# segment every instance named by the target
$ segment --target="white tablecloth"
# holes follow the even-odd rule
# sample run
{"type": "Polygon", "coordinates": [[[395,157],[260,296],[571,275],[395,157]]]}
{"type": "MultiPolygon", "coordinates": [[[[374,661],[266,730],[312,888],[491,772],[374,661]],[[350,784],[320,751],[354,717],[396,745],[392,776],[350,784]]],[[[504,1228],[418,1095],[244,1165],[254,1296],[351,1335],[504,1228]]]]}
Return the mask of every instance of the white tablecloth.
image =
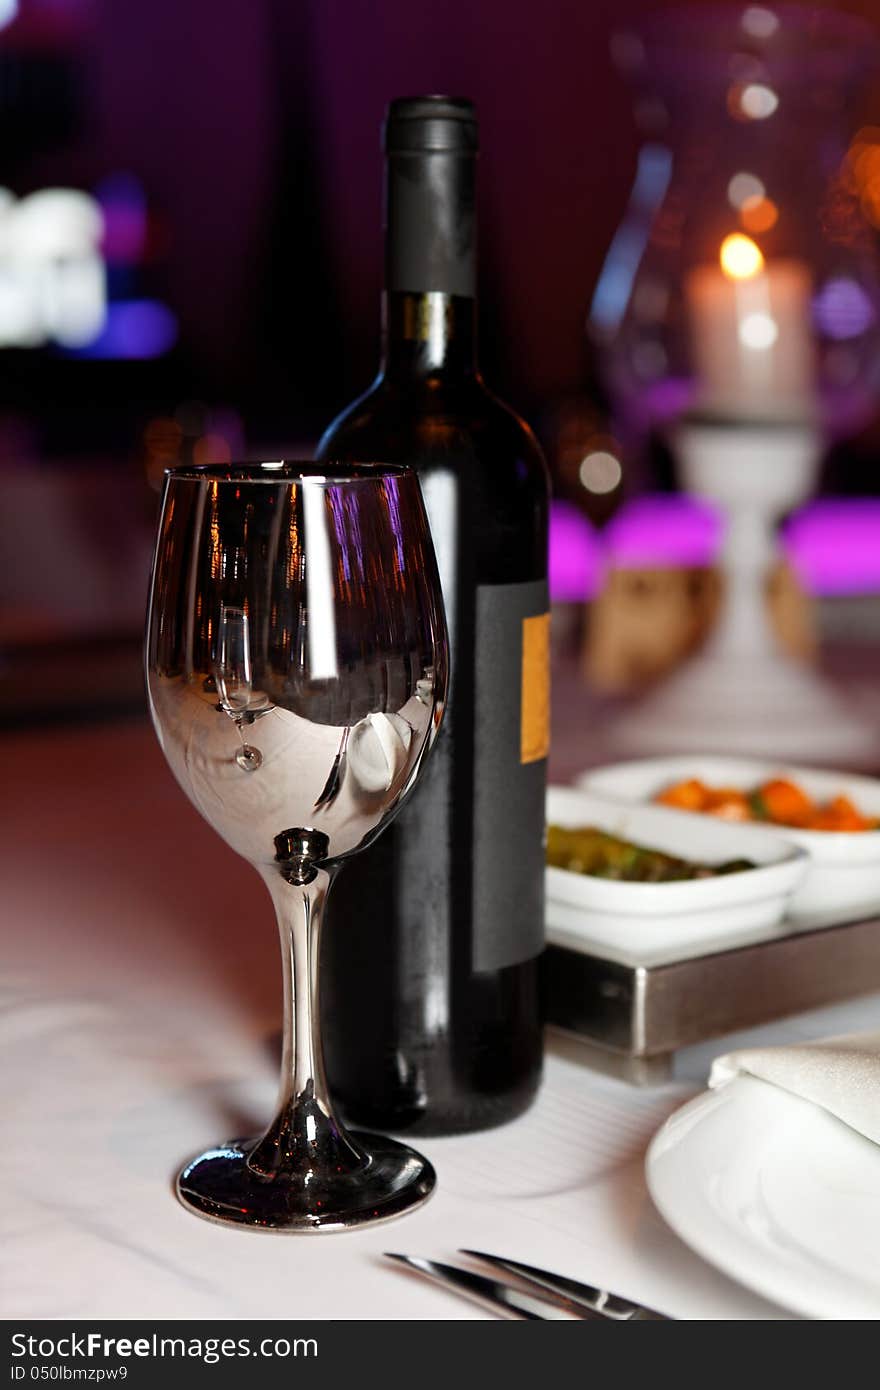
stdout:
{"type": "MultiPolygon", "coordinates": [[[[703,1083],[712,1056],[743,1038],[693,1049],[681,1058],[681,1079],[661,1089],[640,1091],[584,1068],[575,1045],[551,1044],[545,1084],[536,1106],[522,1119],[495,1132],[422,1143],[439,1172],[438,1192],[425,1207],[404,1220],[354,1235],[298,1238],[224,1229],[191,1217],[172,1197],[171,1180],[182,1160],[213,1141],[256,1130],[272,1111],[276,1080],[272,1041],[279,1027],[280,972],[271,903],[255,873],[220,842],[177,790],[147,725],[139,723],[5,737],[0,743],[4,768],[2,1070],[0,1105],[6,1129],[0,1160],[3,1201],[2,1315],[8,1318],[480,1318],[489,1314],[381,1260],[384,1249],[448,1259],[460,1245],[501,1253],[613,1288],[684,1318],[775,1318],[788,1316],[704,1264],[666,1228],[647,1196],[642,1169],[645,1145],[660,1122],[703,1083]]],[[[743,1035],[749,1041],[805,1037],[872,1026],[876,997],[743,1035]]]]}

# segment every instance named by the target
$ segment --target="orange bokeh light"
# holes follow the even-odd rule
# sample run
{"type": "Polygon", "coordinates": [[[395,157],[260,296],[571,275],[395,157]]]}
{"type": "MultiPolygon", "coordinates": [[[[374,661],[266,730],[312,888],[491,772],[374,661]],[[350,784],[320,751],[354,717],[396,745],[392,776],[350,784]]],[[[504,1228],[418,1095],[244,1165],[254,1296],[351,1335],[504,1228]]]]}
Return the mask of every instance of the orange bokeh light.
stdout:
{"type": "Polygon", "coordinates": [[[779,209],[772,199],[761,196],[753,196],[745,199],[740,208],[740,221],[747,231],[758,234],[769,231],[777,222],[779,215],[779,209]]]}

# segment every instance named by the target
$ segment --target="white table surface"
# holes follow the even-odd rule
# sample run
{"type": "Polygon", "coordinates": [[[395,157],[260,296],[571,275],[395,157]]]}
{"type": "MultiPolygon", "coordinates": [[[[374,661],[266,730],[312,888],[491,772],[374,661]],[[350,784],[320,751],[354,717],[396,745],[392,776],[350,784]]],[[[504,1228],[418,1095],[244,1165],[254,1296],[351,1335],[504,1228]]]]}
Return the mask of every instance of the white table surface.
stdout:
{"type": "MultiPolygon", "coordinates": [[[[5,1318],[326,1318],[467,1319],[489,1314],[382,1261],[384,1249],[449,1259],[461,1245],[502,1253],[616,1289],[681,1318],[781,1319],[789,1315],[726,1278],[689,1251],[662,1222],[647,1195],[643,1175],[644,1148],[660,1122],[702,1084],[711,1059],[728,1041],[682,1053],[678,1080],[660,1089],[638,1090],[585,1068],[574,1045],[551,1042],[543,1091],[527,1116],[495,1132],[422,1143],[439,1172],[438,1192],[422,1210],[398,1222],[356,1234],[296,1238],[221,1228],[185,1213],[172,1196],[171,1181],[182,1160],[215,1141],[256,1130],[271,1114],[276,1080],[272,1041],[279,1028],[280,973],[271,903],[255,873],[223,845],[176,788],[147,723],[7,735],[0,741],[5,785],[2,841],[3,962],[0,1102],[6,1130],[0,1153],[3,1240],[0,1312],[5,1318]]],[[[879,1000],[873,997],[751,1032],[748,1039],[783,1040],[875,1026],[879,1000]]]]}

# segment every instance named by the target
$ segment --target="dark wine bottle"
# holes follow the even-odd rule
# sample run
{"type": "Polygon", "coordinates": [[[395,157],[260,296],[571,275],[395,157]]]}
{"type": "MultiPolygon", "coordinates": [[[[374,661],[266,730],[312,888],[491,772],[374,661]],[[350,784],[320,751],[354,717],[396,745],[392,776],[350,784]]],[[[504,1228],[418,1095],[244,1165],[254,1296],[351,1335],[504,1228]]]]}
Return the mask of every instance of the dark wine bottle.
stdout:
{"type": "Polygon", "coordinates": [[[542,1056],[537,963],[543,947],[543,832],[549,709],[547,550],[548,476],[539,447],[528,426],[486,389],[476,359],[475,179],[478,136],[473,105],[462,98],[425,97],[392,101],[386,119],[386,286],[383,298],[383,362],[375,385],[330,425],[318,446],[321,458],[407,462],[418,471],[431,524],[450,629],[451,687],[443,725],[419,787],[381,839],[347,865],[335,887],[322,964],[322,1014],[329,1082],[348,1118],[366,1125],[414,1134],[439,1134],[485,1128],[508,1120],[528,1107],[540,1080],[542,1056]]]}

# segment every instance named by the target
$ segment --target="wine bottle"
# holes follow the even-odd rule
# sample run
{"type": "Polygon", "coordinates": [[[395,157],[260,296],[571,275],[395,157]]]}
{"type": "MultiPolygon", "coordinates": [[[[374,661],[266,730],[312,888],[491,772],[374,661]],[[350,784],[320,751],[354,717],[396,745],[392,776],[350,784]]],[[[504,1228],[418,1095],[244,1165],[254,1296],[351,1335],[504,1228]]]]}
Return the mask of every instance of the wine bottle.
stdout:
{"type": "Polygon", "coordinates": [[[334,891],[322,965],[322,1014],[329,1082],[347,1116],[363,1124],[413,1134],[439,1134],[485,1128],[512,1118],[528,1106],[540,1081],[542,1054],[537,962],[543,947],[543,833],[549,710],[547,550],[548,476],[539,446],[526,424],[487,389],[478,370],[476,352],[475,181],[478,137],[474,107],[464,99],[425,97],[392,101],[386,117],[386,284],[383,299],[383,361],[374,386],[331,424],[318,446],[321,459],[405,461],[418,471],[432,529],[450,631],[451,685],[442,728],[419,787],[379,842],[351,860],[334,891]]]}

